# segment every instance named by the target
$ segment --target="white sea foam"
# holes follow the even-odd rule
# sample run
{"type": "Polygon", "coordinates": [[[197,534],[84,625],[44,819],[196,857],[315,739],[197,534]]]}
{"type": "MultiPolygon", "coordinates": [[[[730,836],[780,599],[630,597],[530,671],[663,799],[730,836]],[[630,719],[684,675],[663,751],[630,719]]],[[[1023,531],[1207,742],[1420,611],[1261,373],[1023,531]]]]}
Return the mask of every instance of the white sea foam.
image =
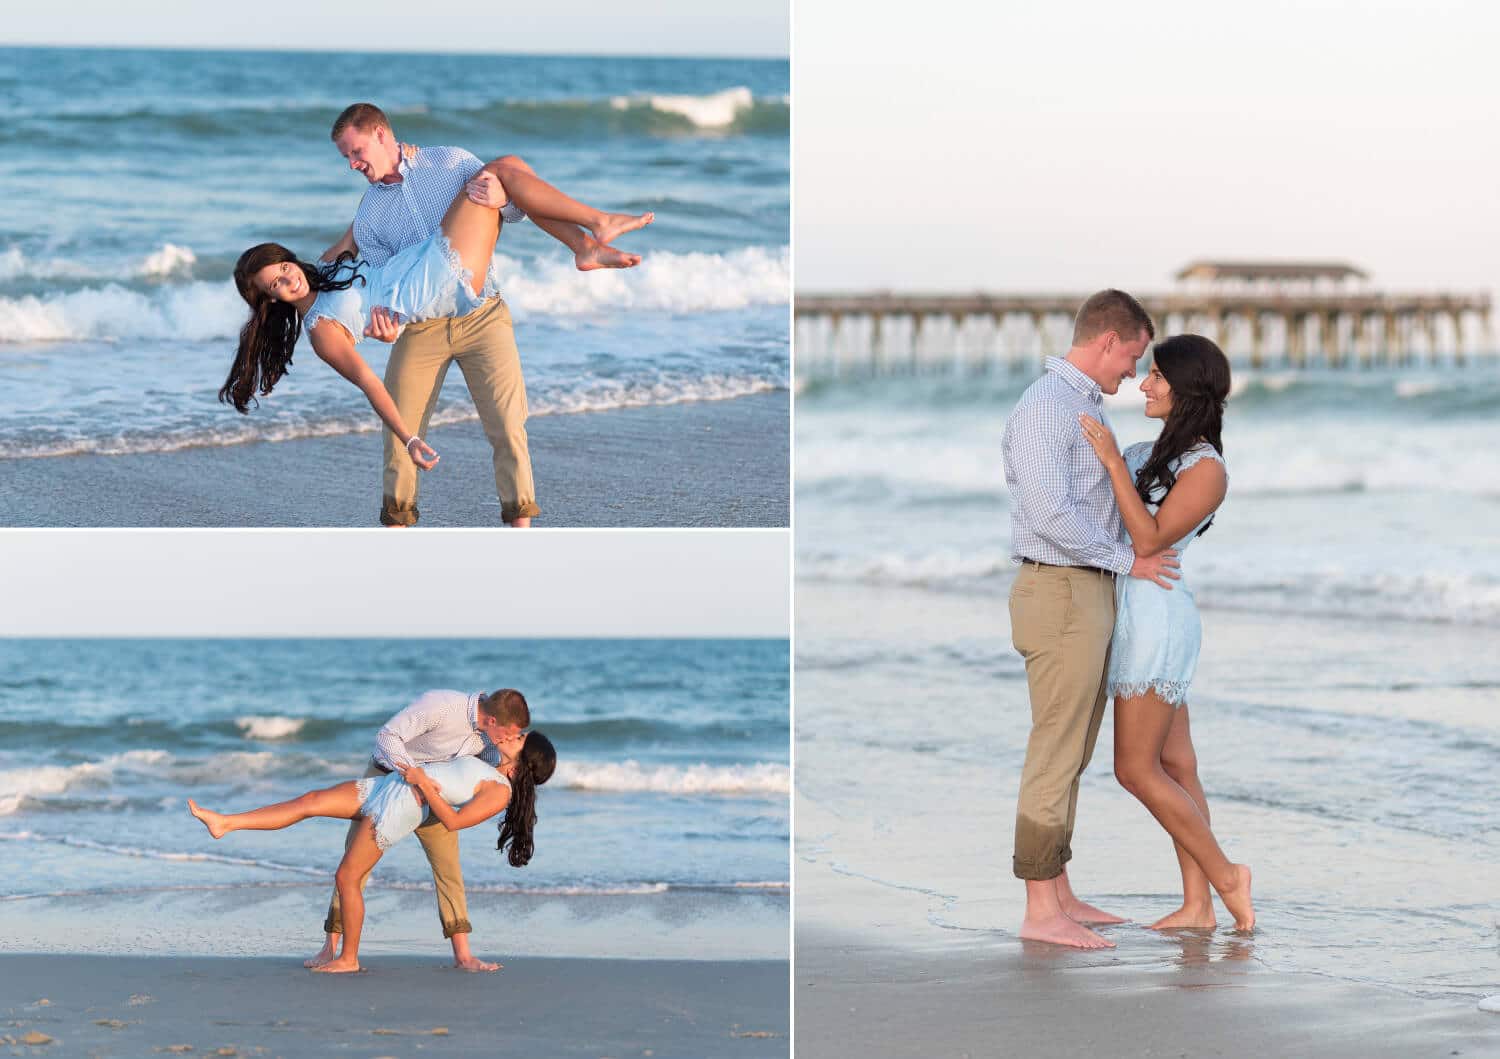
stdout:
{"type": "MultiPolygon", "coordinates": [[[[223,447],[256,442],[277,442],[375,432],[383,426],[369,414],[353,413],[310,420],[281,420],[244,418],[222,419],[220,425],[164,432],[102,434],[14,444],[7,454],[13,458],[45,458],[86,454],[115,455],[171,452],[203,447],[223,447]]],[[[530,416],[534,417],[731,399],[784,388],[784,382],[758,375],[712,375],[695,378],[677,377],[634,381],[578,380],[570,390],[537,387],[530,399],[530,416]]],[[[478,414],[471,404],[454,404],[436,411],[430,425],[441,426],[477,421],[478,414]]]]}
{"type": "Polygon", "coordinates": [[[98,761],[84,762],[70,766],[44,765],[0,771],[0,815],[8,815],[17,811],[28,798],[59,794],[83,786],[106,786],[120,769],[134,767],[156,767],[171,759],[171,754],[160,750],[136,750],[110,756],[98,761]]]}
{"type": "Polygon", "coordinates": [[[127,268],[93,266],[65,258],[29,258],[19,247],[11,246],[0,252],[0,283],[27,279],[94,279],[104,281],[118,280],[125,277],[163,278],[179,274],[190,274],[198,258],[191,248],[170,243],[164,243],[127,268]]]}
{"type": "Polygon", "coordinates": [[[12,814],[24,806],[28,799],[60,795],[77,789],[106,788],[129,773],[149,772],[153,778],[165,777],[175,784],[189,785],[221,782],[226,774],[247,778],[274,775],[302,777],[337,775],[342,765],[320,758],[267,751],[222,753],[200,758],[176,756],[167,751],[151,749],[130,751],[74,765],[44,765],[0,771],[0,815],[12,814]]]}
{"type": "Polygon", "coordinates": [[[787,304],[790,298],[791,248],[748,247],[722,254],[648,252],[640,265],[632,269],[579,272],[568,259],[526,263],[500,254],[495,261],[505,299],[518,314],[532,313],[561,316],[597,313],[603,310],[647,310],[687,313],[739,310],[750,306],[787,304]]]}
{"type": "MultiPolygon", "coordinates": [[[[1307,569],[1288,560],[1274,569],[1263,564],[1247,566],[1214,553],[1211,542],[1193,553],[1185,573],[1198,602],[1207,609],[1253,609],[1261,612],[1299,614],[1316,613],[1363,618],[1388,618],[1500,626],[1500,578],[1472,572],[1372,570],[1356,565],[1307,569]]],[[[842,583],[963,593],[974,591],[1002,597],[1017,569],[1005,548],[968,552],[948,549],[924,553],[907,554],[892,552],[863,556],[798,556],[798,577],[808,582],[842,583]]]]}
{"type": "Polygon", "coordinates": [[[688,766],[644,766],[632,759],[615,763],[566,763],[558,765],[557,782],[570,789],[600,792],[648,792],[669,794],[780,795],[790,792],[789,769],[783,765],[770,763],[718,766],[699,764],[688,766]]]}
{"type": "Polygon", "coordinates": [[[143,276],[162,277],[181,272],[190,273],[197,259],[193,251],[189,248],[167,243],[145,258],[137,271],[143,276]]]}
{"type": "Polygon", "coordinates": [[[704,95],[650,95],[634,97],[613,97],[610,104],[616,109],[625,110],[633,107],[646,106],[661,112],[673,114],[686,119],[699,128],[720,128],[731,125],[741,114],[754,106],[754,99],[750,88],[739,86],[704,95]]]}
{"type": "MultiPolygon", "coordinates": [[[[663,252],[649,255],[638,268],[580,273],[566,260],[526,264],[500,254],[495,260],[507,301],[518,314],[565,316],[624,310],[694,313],[730,311],[752,306],[785,304],[790,300],[790,249],[752,247],[721,254],[663,252]]],[[[230,281],[219,282],[195,281],[136,291],[117,282],[53,294],[0,299],[0,342],[150,339],[202,341],[235,339],[248,311],[230,281]]],[[[180,271],[192,251],[169,246],[152,255],[158,267],[180,271]]],[[[0,279],[7,260],[0,256],[0,279]]]]}
{"type": "Polygon", "coordinates": [[[267,716],[250,715],[235,719],[235,724],[245,735],[247,739],[271,741],[289,738],[302,730],[306,723],[306,719],[273,715],[267,716]]]}

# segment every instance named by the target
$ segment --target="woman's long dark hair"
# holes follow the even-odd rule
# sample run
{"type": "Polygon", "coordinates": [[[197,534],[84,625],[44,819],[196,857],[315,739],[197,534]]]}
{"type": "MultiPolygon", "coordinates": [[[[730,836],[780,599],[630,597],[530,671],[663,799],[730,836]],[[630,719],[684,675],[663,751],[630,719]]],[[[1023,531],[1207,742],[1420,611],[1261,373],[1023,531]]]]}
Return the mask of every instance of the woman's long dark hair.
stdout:
{"type": "MultiPolygon", "coordinates": [[[[1230,390],[1231,374],[1228,359],[1214,342],[1200,335],[1184,334],[1166,338],[1154,346],[1154,364],[1171,387],[1171,407],[1148,459],[1137,473],[1135,480],[1138,495],[1147,503],[1161,503],[1177,478],[1170,465],[1201,441],[1206,441],[1222,456],[1222,423],[1224,404],[1230,390]]],[[[1203,533],[1213,522],[1212,516],[1198,532],[1203,533]]]]}
{"type": "Polygon", "coordinates": [[[553,744],[540,732],[532,731],[527,736],[518,759],[515,774],[511,779],[511,795],[499,828],[498,850],[505,850],[509,844],[508,861],[514,867],[523,867],[530,861],[534,850],[533,833],[536,822],[536,788],[547,782],[555,770],[556,754],[553,744]]]}
{"type": "Polygon", "coordinates": [[[300,261],[292,251],[277,243],[262,243],[241,254],[234,270],[235,285],[252,312],[241,332],[237,352],[226,382],[218,394],[220,401],[231,404],[241,413],[247,413],[257,394],[268,395],[290,366],[293,350],[302,330],[302,318],[293,304],[272,298],[254,286],[254,276],[266,266],[289,262],[300,267],[312,292],[345,290],[364,277],[352,266],[344,263],[354,256],[346,251],[333,265],[321,266],[300,261]]]}

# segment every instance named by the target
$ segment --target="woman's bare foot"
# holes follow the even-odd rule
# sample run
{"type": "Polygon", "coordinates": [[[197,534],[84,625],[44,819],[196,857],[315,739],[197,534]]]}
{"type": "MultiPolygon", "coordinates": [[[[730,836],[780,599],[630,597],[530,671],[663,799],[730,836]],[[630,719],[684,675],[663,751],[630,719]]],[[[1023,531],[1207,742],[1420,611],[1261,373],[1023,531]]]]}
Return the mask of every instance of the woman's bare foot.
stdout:
{"type": "Polygon", "coordinates": [[[638,230],[650,224],[654,219],[654,212],[649,212],[639,215],[632,215],[620,213],[602,213],[600,222],[591,226],[589,230],[599,243],[607,245],[623,234],[638,230]]]}
{"type": "Polygon", "coordinates": [[[1064,913],[1067,917],[1078,923],[1100,925],[1120,924],[1127,921],[1123,918],[1109,913],[1071,896],[1059,899],[1064,913]]]}
{"type": "Polygon", "coordinates": [[[200,807],[190,798],[187,803],[192,815],[205,825],[212,837],[216,840],[222,837],[228,830],[223,819],[223,815],[200,807]]]}
{"type": "Polygon", "coordinates": [[[638,265],[642,259],[640,255],[620,251],[597,240],[587,240],[584,246],[575,253],[575,263],[578,271],[589,271],[602,268],[629,268],[638,265]]]}
{"type": "Polygon", "coordinates": [[[1035,920],[1029,918],[1024,921],[1019,935],[1024,939],[1086,949],[1115,948],[1113,943],[1062,914],[1045,919],[1035,920]]]}
{"type": "Polygon", "coordinates": [[[312,957],[304,961],[304,967],[316,969],[330,962],[336,958],[341,938],[340,934],[328,934],[323,947],[312,957]]]}
{"type": "Polygon", "coordinates": [[[1185,904],[1180,908],[1150,925],[1150,929],[1157,930],[1188,929],[1213,929],[1216,925],[1216,918],[1211,900],[1201,905],[1195,904],[1191,905],[1185,904]]]}
{"type": "Polygon", "coordinates": [[[1248,865],[1236,864],[1237,884],[1233,889],[1219,891],[1220,897],[1226,908],[1234,918],[1235,930],[1248,931],[1253,929],[1255,922],[1255,915],[1251,898],[1251,870],[1248,865]]]}
{"type": "Polygon", "coordinates": [[[496,962],[485,961],[470,955],[465,958],[455,958],[454,966],[463,971],[476,973],[493,972],[499,970],[503,965],[496,962]]]}
{"type": "Polygon", "coordinates": [[[353,973],[362,970],[357,960],[340,956],[323,964],[310,968],[314,973],[353,973]]]}

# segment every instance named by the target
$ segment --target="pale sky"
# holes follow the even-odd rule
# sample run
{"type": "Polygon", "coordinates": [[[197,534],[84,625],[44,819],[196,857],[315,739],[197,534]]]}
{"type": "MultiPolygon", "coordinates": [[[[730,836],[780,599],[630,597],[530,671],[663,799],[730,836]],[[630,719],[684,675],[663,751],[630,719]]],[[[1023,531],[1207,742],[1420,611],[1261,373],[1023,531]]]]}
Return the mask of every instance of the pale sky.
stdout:
{"type": "Polygon", "coordinates": [[[787,531],[494,530],[406,532],[346,530],[314,531],[114,530],[104,531],[0,530],[0,636],[249,637],[789,637],[790,551],[787,531]]]}
{"type": "Polygon", "coordinates": [[[1228,3],[1176,0],[977,4],[966,0],[932,0],[917,7],[878,0],[798,0],[793,19],[795,282],[799,291],[872,288],[1088,291],[1108,284],[1162,291],[1176,268],[1197,257],[1344,259],[1369,270],[1385,289],[1500,289],[1500,82],[1493,51],[1500,38],[1500,7],[1479,1],[1407,3],[1310,0],[1228,3]]]}
{"type": "Polygon", "coordinates": [[[557,0],[542,4],[489,3],[424,5],[414,0],[309,0],[295,4],[207,3],[202,0],[73,0],[65,4],[17,3],[0,24],[0,43],[84,46],[512,53],[534,53],[785,57],[788,53],[788,0],[648,0],[557,0]]]}

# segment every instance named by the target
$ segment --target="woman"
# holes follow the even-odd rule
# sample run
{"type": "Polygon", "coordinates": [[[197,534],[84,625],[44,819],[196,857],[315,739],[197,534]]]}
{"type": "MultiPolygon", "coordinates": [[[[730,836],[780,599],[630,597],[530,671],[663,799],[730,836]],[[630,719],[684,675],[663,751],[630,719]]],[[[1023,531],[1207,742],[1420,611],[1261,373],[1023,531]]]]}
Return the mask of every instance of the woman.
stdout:
{"type": "Polygon", "coordinates": [[[241,813],[223,814],[204,809],[189,798],[189,811],[206,826],[214,840],[238,830],[279,830],[313,817],[363,820],[337,869],[335,879],[342,910],[344,932],[341,951],[334,960],[312,969],[325,973],[359,971],[358,952],[364,912],[361,882],[392,843],[413,832],[429,812],[452,831],[471,827],[504,811],[496,849],[507,850],[511,866],[524,867],[532,857],[536,788],[551,778],[557,756],[550,740],[538,731],[497,743],[503,759],[497,768],[476,757],[465,757],[340,784],[304,794],[297,798],[241,813]]]}
{"type": "MultiPolygon", "coordinates": [[[[377,415],[405,446],[414,463],[424,470],[437,465],[437,454],[407,428],[382,381],[354,349],[359,335],[379,335],[382,325],[467,314],[496,292],[484,284],[500,229],[499,205],[485,206],[471,201],[467,187],[455,197],[436,236],[400,251],[378,269],[345,253],[331,266],[309,264],[278,243],[259,244],[243,253],[234,270],[235,285],[252,312],[242,330],[236,357],[218,399],[247,414],[256,394],[267,396],[289,368],[295,344],[305,328],[315,353],[363,392],[377,415]]],[[[578,268],[631,267],[641,259],[609,247],[610,240],[651,223],[655,214],[609,214],[576,202],[539,178],[521,160],[508,155],[485,166],[477,180],[489,174],[498,180],[503,194],[576,253],[578,268]]]]}
{"type": "MultiPolygon", "coordinates": [[[[1208,806],[1197,773],[1186,700],[1199,653],[1201,626],[1192,593],[1183,582],[1170,590],[1142,579],[1121,579],[1109,667],[1108,688],[1115,701],[1115,773],[1121,784],[1139,799],[1172,836],[1183,876],[1183,907],[1153,924],[1153,929],[1212,928],[1216,923],[1209,887],[1216,889],[1240,931],[1254,928],[1250,867],[1228,861],[1210,830],[1208,806]]],[[[1223,407],[1231,385],[1229,361],[1212,341],[1197,335],[1178,335],[1156,344],[1153,367],[1140,389],[1146,397],[1145,415],[1164,421],[1158,439],[1130,446],[1122,456],[1111,432],[1097,420],[1081,414],[1083,434],[1107,469],[1126,531],[1137,556],[1150,556],[1172,547],[1180,554],[1209,527],[1228,490],[1221,435],[1223,407]]]]}

